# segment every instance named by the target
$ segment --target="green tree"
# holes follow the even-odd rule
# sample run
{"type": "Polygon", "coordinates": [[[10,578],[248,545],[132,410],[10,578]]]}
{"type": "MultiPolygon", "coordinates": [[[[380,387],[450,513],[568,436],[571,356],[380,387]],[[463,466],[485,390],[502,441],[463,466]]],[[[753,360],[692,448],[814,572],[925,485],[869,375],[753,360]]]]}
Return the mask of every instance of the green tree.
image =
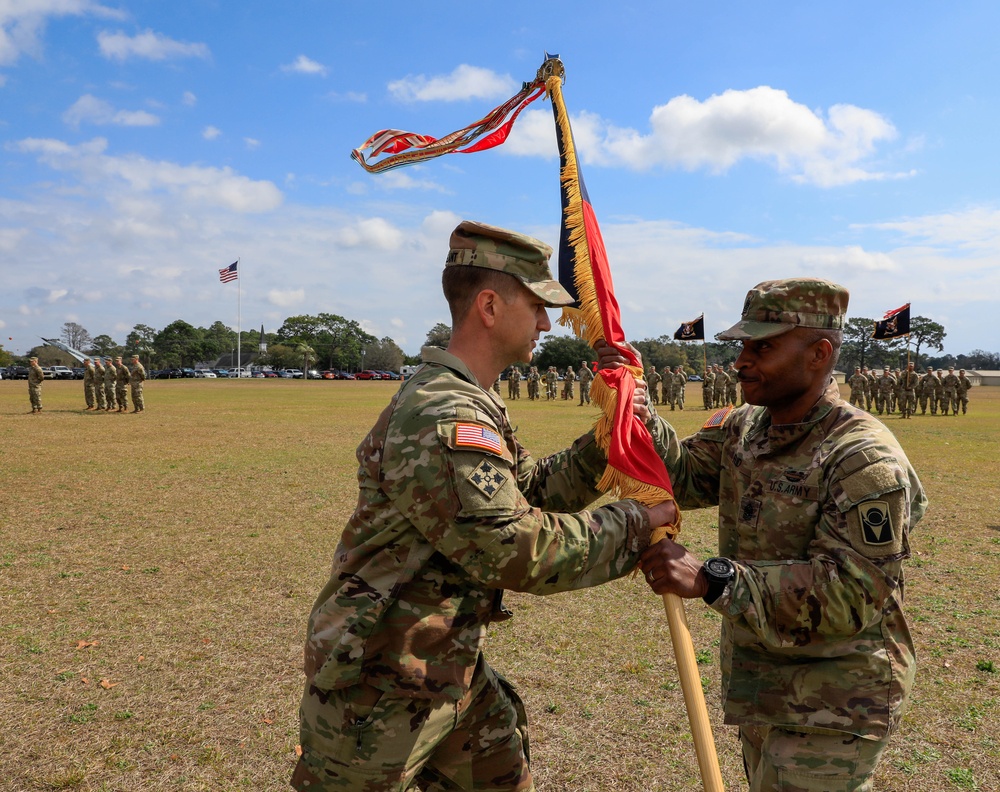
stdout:
{"type": "Polygon", "coordinates": [[[188,366],[204,358],[202,333],[197,328],[182,320],[176,320],[155,335],[153,342],[154,352],[161,365],[172,367],[181,367],[188,366]]]}
{"type": "Polygon", "coordinates": [[[922,347],[932,348],[940,352],[943,348],[943,341],[946,336],[944,326],[923,316],[912,317],[910,324],[910,338],[915,344],[915,349],[913,360],[916,369],[921,368],[920,351],[922,347]]]}
{"type": "Polygon", "coordinates": [[[386,337],[373,343],[366,345],[365,366],[370,369],[398,372],[404,361],[404,354],[392,338],[386,337]]]}
{"type": "Polygon", "coordinates": [[[70,347],[79,351],[83,351],[92,343],[90,334],[82,326],[75,322],[66,322],[63,326],[61,333],[61,340],[70,347]]]}
{"type": "Polygon", "coordinates": [[[428,331],[425,342],[425,346],[433,346],[442,348],[446,348],[450,342],[451,334],[451,326],[439,322],[428,331]]]}
{"type": "Polygon", "coordinates": [[[539,346],[531,363],[538,366],[540,371],[544,371],[550,366],[555,366],[561,371],[570,365],[574,370],[578,369],[582,360],[593,361],[597,359],[593,349],[582,339],[572,336],[548,336],[539,346]]]}
{"type": "Polygon", "coordinates": [[[13,354],[6,350],[0,344],[0,367],[5,367],[13,365],[14,358],[13,354]]]}
{"type": "MultiPolygon", "coordinates": [[[[203,341],[203,353],[206,360],[215,360],[225,354],[231,353],[236,347],[236,332],[220,321],[216,321],[208,328],[199,328],[203,341]]],[[[255,340],[251,347],[255,349],[260,340],[255,340]]],[[[245,345],[246,339],[241,338],[245,345]]],[[[259,332],[254,334],[259,336],[259,332]]]]}
{"type": "Polygon", "coordinates": [[[96,355],[103,357],[114,357],[122,353],[122,349],[109,335],[101,334],[92,339],[87,354],[96,355]]]}
{"type": "Polygon", "coordinates": [[[296,368],[301,364],[302,357],[298,350],[299,344],[294,345],[281,343],[270,344],[266,354],[257,359],[259,364],[268,365],[275,369],[296,368]]]}
{"type": "Polygon", "coordinates": [[[843,329],[843,341],[838,369],[852,373],[855,367],[872,367],[884,365],[889,353],[888,349],[884,343],[872,337],[875,323],[873,319],[862,317],[854,317],[847,320],[843,329]]]}
{"type": "Polygon", "coordinates": [[[689,343],[676,342],[670,337],[664,335],[654,339],[648,338],[637,342],[633,345],[642,353],[643,364],[645,369],[654,364],[660,373],[666,368],[680,365],[689,370],[696,370],[689,361],[689,355],[696,351],[700,356],[701,350],[701,345],[693,346],[689,343]]]}
{"type": "Polygon", "coordinates": [[[129,355],[138,354],[148,368],[151,363],[151,356],[153,352],[156,332],[153,328],[143,324],[137,324],[127,335],[125,341],[125,354],[129,355]]]}
{"type": "Polygon", "coordinates": [[[315,351],[312,347],[305,343],[300,343],[295,348],[295,352],[301,356],[302,365],[303,379],[307,378],[310,365],[315,359],[315,351]]]}

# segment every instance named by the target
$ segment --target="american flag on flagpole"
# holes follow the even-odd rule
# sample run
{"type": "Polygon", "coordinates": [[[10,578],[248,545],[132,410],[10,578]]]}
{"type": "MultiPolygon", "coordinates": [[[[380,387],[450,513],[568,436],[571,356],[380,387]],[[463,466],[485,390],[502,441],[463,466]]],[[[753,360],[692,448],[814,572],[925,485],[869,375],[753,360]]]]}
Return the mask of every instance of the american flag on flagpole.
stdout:
{"type": "Polygon", "coordinates": [[[221,283],[227,283],[238,279],[238,261],[219,270],[219,278],[221,283]]]}

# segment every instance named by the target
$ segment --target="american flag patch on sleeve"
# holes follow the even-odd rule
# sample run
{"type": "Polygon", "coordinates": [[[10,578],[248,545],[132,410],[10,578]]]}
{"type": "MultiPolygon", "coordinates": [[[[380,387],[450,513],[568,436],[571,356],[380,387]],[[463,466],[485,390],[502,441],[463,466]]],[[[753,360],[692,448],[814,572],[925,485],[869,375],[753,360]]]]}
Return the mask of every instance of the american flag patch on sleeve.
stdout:
{"type": "Polygon", "coordinates": [[[503,456],[501,437],[494,431],[484,426],[477,424],[459,422],[456,427],[455,443],[456,447],[471,447],[486,450],[498,455],[503,456]]]}
{"type": "Polygon", "coordinates": [[[733,410],[733,406],[731,405],[715,411],[702,427],[704,429],[716,428],[723,425],[730,412],[733,410]]]}

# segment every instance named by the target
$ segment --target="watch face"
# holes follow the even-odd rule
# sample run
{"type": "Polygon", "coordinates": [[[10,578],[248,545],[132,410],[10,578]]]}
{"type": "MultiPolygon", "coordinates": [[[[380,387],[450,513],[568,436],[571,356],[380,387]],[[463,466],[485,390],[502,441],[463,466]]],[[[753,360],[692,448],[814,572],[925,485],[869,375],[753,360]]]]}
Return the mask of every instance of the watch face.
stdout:
{"type": "Polygon", "coordinates": [[[724,579],[732,576],[735,570],[732,564],[728,559],[722,558],[710,558],[705,563],[706,570],[713,576],[724,579]]]}

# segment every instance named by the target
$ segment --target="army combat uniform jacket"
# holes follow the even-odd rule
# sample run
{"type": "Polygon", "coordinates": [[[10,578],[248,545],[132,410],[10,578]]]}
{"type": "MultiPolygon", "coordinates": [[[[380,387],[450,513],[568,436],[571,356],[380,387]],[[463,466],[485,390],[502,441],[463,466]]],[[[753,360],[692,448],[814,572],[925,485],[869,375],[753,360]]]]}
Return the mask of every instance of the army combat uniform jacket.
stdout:
{"type": "Polygon", "coordinates": [[[645,510],[632,500],[615,502],[591,511],[579,511],[599,495],[595,487],[607,461],[590,434],[580,437],[569,449],[537,461],[516,441],[503,402],[481,387],[461,360],[440,349],[424,348],[424,364],[402,386],[358,449],[360,497],[336,550],[332,572],[310,615],[304,668],[311,685],[328,690],[362,683],[411,697],[460,697],[469,688],[488,625],[502,610],[498,607],[502,589],[545,594],[593,586],[632,571],[649,527],[645,510]]]}
{"type": "Polygon", "coordinates": [[[882,739],[897,725],[913,682],[915,663],[913,646],[902,609],[903,591],[902,561],[910,555],[908,532],[924,513],[926,500],[921,484],[897,441],[880,421],[842,401],[834,382],[800,424],[772,426],[765,408],[746,405],[732,412],[719,428],[706,428],[682,441],[661,418],[653,428],[681,507],[719,506],[719,553],[735,562],[737,577],[711,606],[723,616],[721,656],[725,723],[845,732],[882,739]]]}

